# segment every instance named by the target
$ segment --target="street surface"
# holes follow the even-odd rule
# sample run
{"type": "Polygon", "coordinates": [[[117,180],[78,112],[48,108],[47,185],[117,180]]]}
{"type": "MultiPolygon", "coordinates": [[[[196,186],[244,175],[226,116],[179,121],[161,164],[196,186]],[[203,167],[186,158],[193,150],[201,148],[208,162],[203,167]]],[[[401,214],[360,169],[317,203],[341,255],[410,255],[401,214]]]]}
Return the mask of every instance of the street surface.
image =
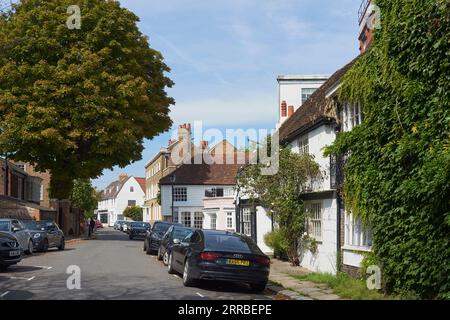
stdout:
{"type": "Polygon", "coordinates": [[[143,242],[139,240],[129,240],[127,235],[121,232],[107,229],[97,231],[97,240],[85,240],[67,245],[65,251],[59,251],[53,248],[46,253],[36,253],[32,256],[27,256],[17,265],[0,274],[0,300],[23,300],[27,299],[40,300],[108,300],[114,299],[121,300],[197,300],[208,299],[219,300],[223,299],[228,300],[242,299],[247,300],[263,300],[272,299],[271,293],[267,291],[262,294],[254,294],[246,285],[212,282],[200,283],[198,287],[187,288],[183,286],[180,276],[168,274],[166,267],[153,256],[146,255],[143,251],[143,242]],[[81,271],[81,290],[68,290],[67,281],[71,274],[66,273],[68,266],[78,266],[81,271]]]}

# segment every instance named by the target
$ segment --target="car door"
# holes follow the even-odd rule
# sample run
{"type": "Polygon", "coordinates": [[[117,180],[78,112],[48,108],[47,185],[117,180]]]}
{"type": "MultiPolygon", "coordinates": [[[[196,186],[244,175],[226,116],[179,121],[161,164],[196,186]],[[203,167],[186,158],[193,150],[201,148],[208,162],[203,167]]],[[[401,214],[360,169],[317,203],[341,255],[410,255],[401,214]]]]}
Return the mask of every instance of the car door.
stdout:
{"type": "Polygon", "coordinates": [[[24,230],[18,220],[12,220],[11,223],[11,231],[17,239],[21,246],[24,250],[27,250],[28,246],[28,239],[24,230]]]}
{"type": "Polygon", "coordinates": [[[54,224],[52,223],[48,223],[46,227],[47,231],[47,237],[49,245],[49,247],[51,247],[55,246],[56,241],[56,237],[57,229],[56,229],[54,224]]]}
{"type": "Polygon", "coordinates": [[[192,232],[184,239],[178,244],[173,246],[172,251],[172,258],[174,263],[173,264],[176,270],[180,271],[183,267],[185,254],[187,247],[189,247],[192,238],[194,234],[194,232],[192,232]]]}

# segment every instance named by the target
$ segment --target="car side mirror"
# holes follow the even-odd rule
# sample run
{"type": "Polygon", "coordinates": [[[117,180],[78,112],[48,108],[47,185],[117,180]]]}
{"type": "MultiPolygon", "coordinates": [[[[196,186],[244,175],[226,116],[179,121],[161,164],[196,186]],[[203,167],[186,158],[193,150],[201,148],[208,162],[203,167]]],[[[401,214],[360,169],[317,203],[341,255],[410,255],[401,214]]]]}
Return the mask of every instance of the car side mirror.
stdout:
{"type": "Polygon", "coordinates": [[[14,233],[20,231],[20,228],[16,227],[13,227],[12,229],[12,233],[13,231],[14,233]]]}
{"type": "Polygon", "coordinates": [[[175,245],[178,245],[182,242],[178,239],[174,239],[173,242],[175,245]]]}

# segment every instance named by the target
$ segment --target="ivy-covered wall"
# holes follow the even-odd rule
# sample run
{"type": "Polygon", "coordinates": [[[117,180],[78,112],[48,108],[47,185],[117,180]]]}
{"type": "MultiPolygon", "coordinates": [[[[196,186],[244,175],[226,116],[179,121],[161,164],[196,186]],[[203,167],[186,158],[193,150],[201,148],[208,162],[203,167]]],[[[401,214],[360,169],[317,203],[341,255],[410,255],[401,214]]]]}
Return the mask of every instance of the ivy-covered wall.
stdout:
{"type": "Polygon", "coordinates": [[[377,0],[376,4],[381,8],[381,30],[376,30],[374,43],[345,76],[339,95],[341,101],[362,102],[365,121],[351,132],[340,135],[333,146],[326,153],[352,153],[345,167],[345,194],[347,205],[372,228],[375,260],[382,269],[386,291],[429,298],[450,298],[450,59],[450,2],[446,0],[377,0]]]}

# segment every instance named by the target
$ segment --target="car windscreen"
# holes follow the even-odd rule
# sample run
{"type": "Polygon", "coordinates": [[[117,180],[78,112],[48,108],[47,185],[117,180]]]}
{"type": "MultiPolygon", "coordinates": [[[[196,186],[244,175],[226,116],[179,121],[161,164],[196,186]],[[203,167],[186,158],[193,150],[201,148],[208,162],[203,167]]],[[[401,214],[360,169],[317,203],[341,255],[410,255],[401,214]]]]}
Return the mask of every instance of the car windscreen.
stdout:
{"type": "Polygon", "coordinates": [[[150,226],[150,224],[146,223],[139,222],[135,222],[131,224],[131,227],[140,228],[149,228],[150,226]]]}
{"type": "Polygon", "coordinates": [[[159,234],[163,234],[169,229],[171,225],[163,223],[158,223],[156,224],[155,224],[152,231],[153,231],[159,234]]]}
{"type": "Polygon", "coordinates": [[[11,231],[10,226],[10,222],[8,221],[0,221],[0,231],[4,231],[8,232],[11,231]]]}
{"type": "Polygon", "coordinates": [[[42,231],[46,230],[47,224],[46,222],[28,221],[24,221],[24,223],[27,229],[32,230],[42,231]]]}
{"type": "Polygon", "coordinates": [[[173,239],[177,239],[181,241],[182,240],[186,238],[192,231],[191,229],[175,229],[173,237],[173,239]]]}
{"type": "Polygon", "coordinates": [[[244,253],[253,254],[262,254],[262,253],[256,244],[249,238],[237,235],[221,234],[216,234],[205,234],[205,250],[213,251],[230,252],[244,253]]]}

